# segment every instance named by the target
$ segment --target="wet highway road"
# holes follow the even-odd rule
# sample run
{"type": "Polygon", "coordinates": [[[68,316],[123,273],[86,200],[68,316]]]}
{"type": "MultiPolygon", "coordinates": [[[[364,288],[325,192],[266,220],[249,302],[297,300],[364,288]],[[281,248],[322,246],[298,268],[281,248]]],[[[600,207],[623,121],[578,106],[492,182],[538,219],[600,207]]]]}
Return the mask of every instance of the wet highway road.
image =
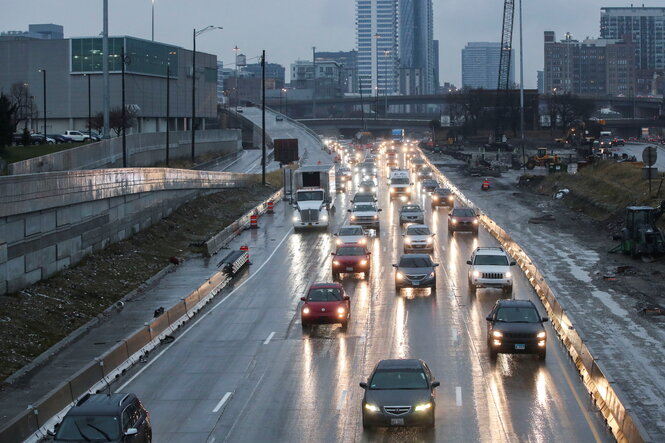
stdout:
{"type": "MultiPolygon", "coordinates": [[[[485,317],[502,291],[482,288],[474,295],[467,290],[467,260],[476,246],[493,246],[498,243],[482,229],[478,238],[464,233],[447,236],[447,209],[429,210],[429,197],[414,192],[412,202],[418,201],[426,210],[426,223],[437,233],[434,261],[439,263],[436,295],[427,289],[395,291],[391,264],[397,262],[403,246],[398,219],[399,200],[389,201],[384,170],[380,181],[381,232],[371,243],[372,269],[369,281],[347,274],[341,280],[352,301],[352,315],[347,333],[338,326],[316,326],[309,334],[300,331],[300,298],[312,282],[331,281],[332,234],[343,224],[351,193],[338,194],[334,222],[328,230],[292,233],[289,208],[278,213],[268,229],[251,233],[253,243],[273,246],[269,255],[255,259],[250,271],[230,289],[217,297],[205,316],[199,316],[179,334],[176,342],[119,381],[115,389],[136,392],[151,413],[156,442],[353,441],[612,441],[549,323],[547,362],[539,362],[535,356],[500,355],[494,364],[487,355],[485,317]],[[357,382],[364,381],[378,360],[403,357],[424,359],[442,385],[437,389],[436,428],[431,431],[415,429],[383,429],[370,433],[362,430],[360,405],[363,393],[357,382]]],[[[514,297],[534,300],[542,315],[546,314],[523,275],[515,271],[514,297]]]]}

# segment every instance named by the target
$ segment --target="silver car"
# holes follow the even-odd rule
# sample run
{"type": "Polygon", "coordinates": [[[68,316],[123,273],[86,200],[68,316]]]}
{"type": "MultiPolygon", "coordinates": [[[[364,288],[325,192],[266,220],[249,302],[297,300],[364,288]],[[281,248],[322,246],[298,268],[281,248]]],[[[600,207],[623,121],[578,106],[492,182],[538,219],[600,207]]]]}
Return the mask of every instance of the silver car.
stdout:
{"type": "Polygon", "coordinates": [[[401,207],[399,213],[399,221],[400,225],[405,225],[403,224],[409,223],[424,224],[424,213],[422,209],[419,205],[415,204],[408,204],[401,207]]]}
{"type": "Polygon", "coordinates": [[[408,226],[404,235],[403,249],[405,253],[414,252],[433,252],[434,248],[434,233],[432,233],[427,225],[419,224],[415,224],[408,226]]]}
{"type": "Polygon", "coordinates": [[[362,226],[356,225],[345,225],[340,228],[338,232],[334,236],[336,237],[336,241],[335,241],[338,246],[342,244],[351,243],[355,243],[363,245],[367,244],[368,239],[367,235],[362,226]]]}

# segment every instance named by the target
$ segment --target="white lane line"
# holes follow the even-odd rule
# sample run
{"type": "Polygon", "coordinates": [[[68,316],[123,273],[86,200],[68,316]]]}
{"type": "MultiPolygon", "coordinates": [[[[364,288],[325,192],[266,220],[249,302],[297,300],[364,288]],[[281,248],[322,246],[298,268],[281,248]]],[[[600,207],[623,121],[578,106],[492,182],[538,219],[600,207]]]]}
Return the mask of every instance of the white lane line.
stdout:
{"type": "Polygon", "coordinates": [[[214,443],[216,439],[214,438],[216,437],[209,437],[209,439],[205,442],[208,443],[214,443]]]}
{"type": "Polygon", "coordinates": [[[456,386],[456,405],[459,407],[463,406],[462,405],[462,388],[458,386],[457,388],[456,386]]]}
{"type": "Polygon", "coordinates": [[[232,291],[211,308],[189,327],[178,336],[157,355],[144,366],[126,382],[115,391],[117,393],[121,392],[128,385],[143,372],[148,368],[169,349],[183,337],[193,328],[230,297],[261,271],[262,268],[268,263],[291,233],[294,228],[290,228],[285,235],[266,260],[259,266],[257,270],[241,283],[232,291]]]}
{"type": "Polygon", "coordinates": [[[273,332],[271,332],[267,338],[263,343],[265,345],[267,345],[273,337],[275,334],[274,330],[273,332]]]}
{"type": "Polygon", "coordinates": [[[344,405],[347,395],[347,390],[343,390],[338,401],[337,408],[338,411],[342,409],[344,405]]]}
{"type": "Polygon", "coordinates": [[[215,413],[217,413],[222,407],[230,397],[232,394],[231,392],[227,392],[218,403],[215,407],[212,412],[215,413]]]}
{"type": "Polygon", "coordinates": [[[452,327],[452,332],[453,342],[456,343],[459,341],[459,332],[457,328],[456,327],[452,327]]]}

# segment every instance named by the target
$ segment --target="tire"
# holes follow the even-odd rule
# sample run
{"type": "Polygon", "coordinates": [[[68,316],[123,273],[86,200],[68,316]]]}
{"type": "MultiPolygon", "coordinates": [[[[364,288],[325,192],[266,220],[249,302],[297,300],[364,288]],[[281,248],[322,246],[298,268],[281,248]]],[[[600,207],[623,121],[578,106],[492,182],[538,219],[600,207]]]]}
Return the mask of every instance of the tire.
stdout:
{"type": "Polygon", "coordinates": [[[470,292],[475,294],[477,289],[475,284],[473,284],[470,280],[468,284],[469,292],[470,292]]]}
{"type": "Polygon", "coordinates": [[[362,417],[362,424],[363,430],[368,431],[372,431],[373,429],[371,425],[366,421],[365,415],[363,412],[362,417]]]}
{"type": "Polygon", "coordinates": [[[492,350],[490,347],[489,353],[489,357],[491,361],[496,361],[498,353],[499,352],[492,350]]]}
{"type": "Polygon", "coordinates": [[[402,287],[396,284],[395,286],[395,290],[397,293],[398,295],[400,292],[401,288],[402,287]]]}
{"type": "Polygon", "coordinates": [[[436,285],[436,279],[435,279],[431,287],[431,288],[433,292],[435,291],[437,286],[436,285]]]}
{"type": "Polygon", "coordinates": [[[546,359],[546,350],[539,352],[538,357],[540,361],[545,361],[546,359]]]}
{"type": "Polygon", "coordinates": [[[307,323],[303,322],[302,323],[302,329],[303,333],[306,333],[310,331],[311,329],[311,325],[307,323]]]}
{"type": "Polygon", "coordinates": [[[341,323],[341,330],[345,332],[348,330],[348,318],[347,321],[341,323]]]}
{"type": "Polygon", "coordinates": [[[365,280],[369,280],[370,275],[370,271],[369,269],[363,273],[363,279],[365,280]]]}
{"type": "Polygon", "coordinates": [[[433,409],[431,413],[431,418],[429,422],[425,426],[426,429],[434,429],[435,427],[436,422],[435,421],[435,414],[433,409]]]}
{"type": "Polygon", "coordinates": [[[526,168],[530,170],[533,170],[535,167],[535,163],[531,161],[528,161],[526,164],[526,168]]]}
{"type": "Polygon", "coordinates": [[[340,277],[340,273],[338,272],[333,272],[332,274],[333,280],[338,280],[340,277]]]}
{"type": "Polygon", "coordinates": [[[511,285],[503,288],[503,293],[507,295],[512,295],[513,290],[513,286],[511,285]]]}

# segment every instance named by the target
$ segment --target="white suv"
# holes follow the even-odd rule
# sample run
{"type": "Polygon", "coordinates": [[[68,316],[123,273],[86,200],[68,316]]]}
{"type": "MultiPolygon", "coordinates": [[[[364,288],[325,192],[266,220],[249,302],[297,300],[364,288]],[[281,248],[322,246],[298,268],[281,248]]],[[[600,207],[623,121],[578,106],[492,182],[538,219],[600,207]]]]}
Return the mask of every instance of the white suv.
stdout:
{"type": "Polygon", "coordinates": [[[505,251],[500,247],[478,247],[467,262],[470,266],[468,272],[468,282],[470,291],[475,292],[477,288],[502,288],[504,293],[512,294],[513,282],[512,274],[510,267],[516,265],[515,261],[511,261],[505,251]]]}
{"type": "Polygon", "coordinates": [[[90,139],[89,135],[75,130],[66,130],[62,135],[71,139],[76,142],[89,141],[90,139]]]}

